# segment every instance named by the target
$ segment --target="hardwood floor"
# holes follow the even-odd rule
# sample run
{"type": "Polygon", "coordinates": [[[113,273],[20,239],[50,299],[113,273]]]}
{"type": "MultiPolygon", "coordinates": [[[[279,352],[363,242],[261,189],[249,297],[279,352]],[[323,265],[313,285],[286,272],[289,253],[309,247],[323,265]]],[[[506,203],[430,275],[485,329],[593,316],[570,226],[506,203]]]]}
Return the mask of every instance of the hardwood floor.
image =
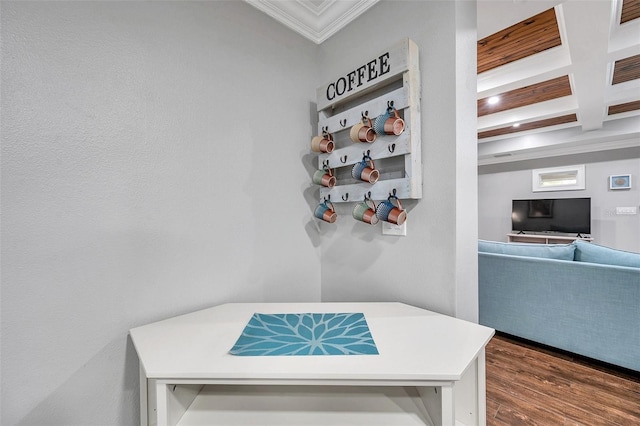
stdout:
{"type": "Polygon", "coordinates": [[[640,425],[640,374],[598,363],[567,353],[536,345],[497,333],[487,347],[486,354],[487,398],[487,426],[524,425],[543,425],[547,426],[562,425],[640,425]]]}

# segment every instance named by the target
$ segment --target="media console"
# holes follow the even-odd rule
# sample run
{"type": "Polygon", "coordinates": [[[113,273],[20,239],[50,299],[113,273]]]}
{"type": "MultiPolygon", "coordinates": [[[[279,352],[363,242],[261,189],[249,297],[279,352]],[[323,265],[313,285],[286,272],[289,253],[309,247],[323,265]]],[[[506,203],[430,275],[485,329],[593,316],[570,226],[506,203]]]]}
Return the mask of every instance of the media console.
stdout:
{"type": "Polygon", "coordinates": [[[535,234],[513,233],[507,234],[508,242],[536,243],[539,244],[568,244],[576,240],[579,240],[587,242],[592,242],[594,238],[588,237],[581,237],[575,236],[573,237],[564,235],[544,234],[535,234]]]}

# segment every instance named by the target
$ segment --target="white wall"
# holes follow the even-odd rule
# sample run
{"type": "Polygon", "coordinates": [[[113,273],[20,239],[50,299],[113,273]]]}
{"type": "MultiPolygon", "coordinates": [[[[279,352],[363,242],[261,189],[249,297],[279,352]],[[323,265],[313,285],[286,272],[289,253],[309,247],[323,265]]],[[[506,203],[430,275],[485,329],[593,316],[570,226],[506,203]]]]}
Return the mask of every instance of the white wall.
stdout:
{"type": "Polygon", "coordinates": [[[408,209],[407,237],[382,236],[380,226],[374,228],[350,219],[353,203],[336,204],[340,218],[335,225],[322,225],[322,299],[329,301],[357,301],[398,300],[471,320],[477,320],[477,278],[476,167],[477,163],[475,127],[476,119],[476,7],[474,2],[413,2],[394,1],[379,3],[321,46],[321,80],[328,83],[345,74],[401,39],[409,37],[419,46],[422,90],[422,143],[424,198],[418,201],[402,201],[408,209]]]}
{"type": "Polygon", "coordinates": [[[2,2],[2,404],[1,425],[131,425],[138,422],[137,356],[126,336],[129,328],[228,301],[320,301],[320,238],[312,223],[309,201],[304,193],[309,177],[308,143],[315,128],[316,47],[244,2],[2,2]]]}
{"type": "Polygon", "coordinates": [[[244,2],[2,2],[2,86],[2,402],[0,423],[4,425],[126,425],[138,423],[138,378],[136,353],[126,337],[129,328],[228,301],[400,300],[472,320],[477,319],[476,225],[475,216],[476,203],[475,82],[475,2],[381,2],[319,48],[244,2]],[[385,237],[348,219],[353,204],[339,206],[344,221],[328,227],[311,218],[319,190],[308,182],[316,165],[308,143],[316,130],[315,87],[406,36],[417,42],[421,53],[424,199],[405,203],[409,210],[408,237],[385,237]]]}
{"type": "Polygon", "coordinates": [[[506,234],[511,231],[511,203],[513,199],[591,197],[592,236],[595,243],[623,250],[640,252],[640,214],[632,215],[615,215],[615,208],[622,206],[636,206],[640,211],[640,190],[637,185],[640,178],[640,149],[627,149],[619,153],[613,152],[598,156],[586,155],[520,164],[515,167],[503,166],[506,170],[502,171],[497,167],[481,173],[478,180],[479,190],[479,238],[488,240],[507,241],[506,234]],[[574,191],[531,192],[531,170],[535,168],[554,167],[574,164],[585,164],[586,190],[574,191]],[[608,180],[610,175],[632,173],[633,187],[629,190],[610,190],[608,180]]]}

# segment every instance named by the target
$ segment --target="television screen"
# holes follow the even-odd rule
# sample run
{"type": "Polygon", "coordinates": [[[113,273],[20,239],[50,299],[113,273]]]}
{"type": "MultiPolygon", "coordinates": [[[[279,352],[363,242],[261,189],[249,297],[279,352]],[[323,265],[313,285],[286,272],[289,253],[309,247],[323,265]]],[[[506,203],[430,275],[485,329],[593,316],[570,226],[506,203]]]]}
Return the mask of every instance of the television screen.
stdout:
{"type": "Polygon", "coordinates": [[[513,200],[512,209],[512,227],[513,231],[552,232],[586,234],[591,234],[591,198],[568,198],[566,199],[547,199],[513,200]]]}

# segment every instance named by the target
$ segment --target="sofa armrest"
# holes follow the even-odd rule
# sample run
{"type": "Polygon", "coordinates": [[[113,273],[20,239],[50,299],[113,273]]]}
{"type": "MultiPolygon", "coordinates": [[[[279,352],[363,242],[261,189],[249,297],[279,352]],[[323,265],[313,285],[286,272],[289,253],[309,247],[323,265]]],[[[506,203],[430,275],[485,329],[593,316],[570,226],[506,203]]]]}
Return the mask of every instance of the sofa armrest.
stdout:
{"type": "Polygon", "coordinates": [[[486,253],[479,253],[479,307],[480,323],[504,332],[625,367],[640,371],[640,269],[607,265],[486,253]]]}

